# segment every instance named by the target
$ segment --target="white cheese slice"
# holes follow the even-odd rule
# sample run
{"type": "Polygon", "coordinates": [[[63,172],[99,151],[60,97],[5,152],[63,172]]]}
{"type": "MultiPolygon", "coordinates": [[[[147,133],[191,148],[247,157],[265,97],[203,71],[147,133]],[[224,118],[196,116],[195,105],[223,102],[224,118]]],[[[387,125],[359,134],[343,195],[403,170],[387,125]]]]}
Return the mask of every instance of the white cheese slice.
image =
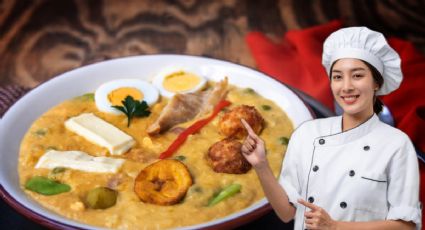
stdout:
{"type": "Polygon", "coordinates": [[[73,117],[67,120],[65,123],[66,128],[82,136],[88,140],[100,146],[107,148],[112,155],[120,155],[124,153],[130,149],[135,143],[134,139],[116,127],[91,113],[85,113],[75,117],[73,117]]]}
{"type": "Polygon", "coordinates": [[[125,160],[121,159],[117,159],[109,157],[95,157],[91,156],[84,152],[78,151],[62,151],[50,150],[43,155],[38,161],[35,168],[45,168],[52,169],[58,167],[62,167],[89,172],[106,173],[116,173],[123,164],[125,160]]]}

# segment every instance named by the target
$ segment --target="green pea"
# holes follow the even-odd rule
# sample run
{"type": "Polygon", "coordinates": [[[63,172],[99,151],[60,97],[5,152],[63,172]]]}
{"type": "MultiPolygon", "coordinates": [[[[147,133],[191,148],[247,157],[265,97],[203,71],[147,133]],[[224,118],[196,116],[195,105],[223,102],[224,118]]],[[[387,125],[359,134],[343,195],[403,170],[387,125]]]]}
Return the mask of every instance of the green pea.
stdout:
{"type": "Polygon", "coordinates": [[[272,109],[272,107],[268,105],[262,105],[261,108],[266,111],[268,111],[272,109]]]}

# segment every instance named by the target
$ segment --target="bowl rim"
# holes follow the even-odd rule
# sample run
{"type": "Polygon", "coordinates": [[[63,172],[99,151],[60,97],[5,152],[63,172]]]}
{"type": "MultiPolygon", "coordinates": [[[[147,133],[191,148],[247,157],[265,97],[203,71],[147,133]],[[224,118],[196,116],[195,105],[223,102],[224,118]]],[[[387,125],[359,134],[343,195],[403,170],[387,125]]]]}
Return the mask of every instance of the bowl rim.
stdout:
{"type": "MultiPolygon", "coordinates": [[[[202,56],[183,54],[148,54],[144,55],[138,55],[122,57],[106,60],[82,66],[69,70],[51,78],[31,89],[16,102],[26,97],[28,93],[40,87],[42,87],[48,82],[53,81],[71,72],[84,68],[88,68],[97,65],[120,60],[142,57],[150,58],[151,57],[186,57],[198,59],[202,59],[229,64],[236,66],[243,67],[260,74],[277,84],[284,86],[302,102],[312,119],[315,118],[315,114],[310,106],[300,95],[301,92],[291,87],[269,75],[259,70],[249,66],[227,60],[223,60],[215,58],[202,56]]],[[[265,197],[238,212],[213,220],[194,225],[179,227],[176,229],[213,229],[222,228],[227,229],[236,227],[253,220],[260,218],[273,209],[265,197]],[[230,219],[218,223],[214,223],[216,220],[230,219]],[[246,208],[258,206],[247,212],[246,208]],[[239,213],[244,213],[234,217],[231,216],[239,213]]],[[[27,218],[37,223],[49,228],[70,229],[85,229],[78,226],[67,224],[53,219],[32,210],[15,199],[3,186],[0,180],[0,195],[6,203],[18,212],[27,218]]],[[[103,229],[102,227],[91,225],[92,229],[103,229]]],[[[13,104],[3,116],[6,116],[10,110],[14,106],[13,104]]],[[[72,221],[84,225],[90,225],[70,219],[72,221]]],[[[0,128],[3,121],[0,117],[0,128]]]]}

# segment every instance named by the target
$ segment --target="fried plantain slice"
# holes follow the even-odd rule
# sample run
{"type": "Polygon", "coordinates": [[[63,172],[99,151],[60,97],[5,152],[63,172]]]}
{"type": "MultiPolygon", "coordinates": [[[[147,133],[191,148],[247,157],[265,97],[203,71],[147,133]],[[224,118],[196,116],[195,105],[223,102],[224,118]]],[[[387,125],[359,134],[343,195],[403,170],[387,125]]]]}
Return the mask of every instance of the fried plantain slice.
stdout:
{"type": "Polygon", "coordinates": [[[140,200],[146,203],[150,203],[160,205],[172,205],[180,202],[193,182],[189,171],[183,163],[177,160],[166,159],[155,162],[143,169],[135,179],[134,190],[140,200]]]}

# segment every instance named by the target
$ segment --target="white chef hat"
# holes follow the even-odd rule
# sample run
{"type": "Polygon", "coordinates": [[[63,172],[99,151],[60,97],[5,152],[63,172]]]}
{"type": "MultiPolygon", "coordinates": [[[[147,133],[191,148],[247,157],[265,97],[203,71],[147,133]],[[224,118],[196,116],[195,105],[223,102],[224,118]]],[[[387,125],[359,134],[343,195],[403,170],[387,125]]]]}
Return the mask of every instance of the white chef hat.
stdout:
{"type": "Polygon", "coordinates": [[[381,74],[384,80],[383,84],[376,94],[379,95],[386,95],[398,88],[403,78],[400,65],[401,61],[399,56],[395,50],[391,48],[382,34],[364,27],[347,27],[339,30],[331,34],[326,40],[323,47],[322,64],[326,69],[328,74],[330,74],[330,66],[337,60],[343,58],[353,58],[360,59],[367,62],[376,68],[381,74]]]}

